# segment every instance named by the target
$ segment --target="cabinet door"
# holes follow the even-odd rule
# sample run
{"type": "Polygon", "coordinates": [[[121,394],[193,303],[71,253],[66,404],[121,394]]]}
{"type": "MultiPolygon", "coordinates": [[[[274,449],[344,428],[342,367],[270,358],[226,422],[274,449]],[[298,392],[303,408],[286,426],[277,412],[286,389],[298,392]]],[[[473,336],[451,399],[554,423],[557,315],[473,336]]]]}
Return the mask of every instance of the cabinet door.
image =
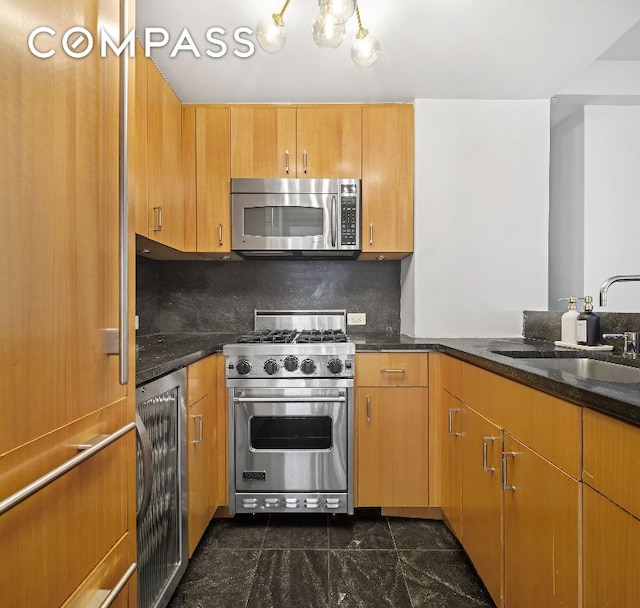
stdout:
{"type": "Polygon", "coordinates": [[[502,583],[502,461],[502,431],[467,406],[463,406],[463,427],[462,450],[463,454],[462,473],[463,498],[462,505],[462,534],[465,549],[495,603],[501,607],[502,583]]]}
{"type": "Polygon", "coordinates": [[[297,109],[297,178],[361,178],[361,108],[356,106],[329,105],[325,107],[301,108],[297,109]]]}
{"type": "Polygon", "coordinates": [[[366,254],[383,254],[387,257],[398,258],[403,257],[413,251],[413,210],[414,122],[413,105],[385,106],[371,105],[362,107],[362,259],[372,259],[366,254]]]}
{"type": "Polygon", "coordinates": [[[229,108],[204,107],[196,109],[196,186],[197,208],[197,249],[201,252],[229,253],[231,249],[230,180],[229,149],[230,145],[229,116],[229,108]]]}
{"type": "Polygon", "coordinates": [[[637,606],[640,595],[640,579],[636,574],[640,565],[640,557],[638,551],[640,544],[640,520],[635,518],[600,494],[585,485],[584,490],[583,524],[584,558],[584,608],[630,608],[637,606]]]}
{"type": "Polygon", "coordinates": [[[406,507],[422,507],[428,505],[428,400],[427,389],[422,387],[394,388],[360,387],[358,391],[357,410],[357,459],[358,477],[357,500],[358,506],[406,507]]]}
{"type": "Polygon", "coordinates": [[[217,383],[215,390],[216,397],[215,402],[216,425],[215,429],[216,443],[215,457],[216,481],[216,487],[210,498],[210,503],[215,507],[227,507],[229,503],[228,456],[228,437],[229,433],[228,416],[228,394],[225,383],[225,356],[221,353],[215,355],[215,360],[217,383]]]}
{"type": "MultiPolygon", "coordinates": [[[[119,327],[118,292],[119,230],[118,215],[119,61],[111,53],[103,59],[97,51],[80,60],[68,57],[60,48],[49,60],[36,57],[25,48],[26,33],[45,23],[58,32],[66,31],[70,22],[119,24],[118,3],[68,0],[59,5],[43,4],[36,0],[26,0],[20,4],[20,19],[5,19],[0,42],[0,66],[4,82],[0,96],[2,188],[0,234],[0,273],[1,365],[0,455],[123,397],[127,389],[119,384],[119,357],[106,355],[104,329],[119,327]]],[[[116,38],[112,25],[105,25],[116,38]]]]}
{"type": "Polygon", "coordinates": [[[236,178],[284,178],[296,176],[296,108],[272,107],[232,107],[231,112],[231,177],[236,178]]]}
{"type": "Polygon", "coordinates": [[[559,607],[567,608],[579,606],[579,578],[578,574],[580,545],[579,538],[579,483],[505,432],[504,437],[504,447],[506,468],[506,481],[504,495],[504,549],[505,587],[504,604],[510,608],[528,608],[532,606],[559,607]]]}
{"type": "Polygon", "coordinates": [[[148,72],[151,61],[145,57],[144,49],[140,43],[136,41],[135,68],[135,103],[132,109],[134,118],[133,130],[130,131],[130,135],[134,140],[134,153],[129,162],[129,177],[133,187],[129,190],[135,210],[135,233],[145,236],[149,236],[149,212],[147,158],[148,98],[148,72]]]}
{"type": "Polygon", "coordinates": [[[179,250],[184,249],[184,196],[182,166],[182,107],[179,101],[156,66],[148,59],[147,80],[147,167],[149,222],[147,237],[179,250]]]}
{"type": "Polygon", "coordinates": [[[212,426],[213,420],[209,394],[202,397],[187,409],[187,449],[188,485],[188,532],[189,540],[188,552],[191,557],[211,518],[211,513],[209,507],[209,497],[210,487],[215,485],[214,471],[212,466],[213,446],[211,445],[213,437],[212,426]]]}
{"type": "Polygon", "coordinates": [[[441,481],[441,491],[442,511],[450,526],[458,538],[462,540],[462,403],[443,389],[441,395],[440,435],[441,439],[441,460],[442,464],[441,481]]]}

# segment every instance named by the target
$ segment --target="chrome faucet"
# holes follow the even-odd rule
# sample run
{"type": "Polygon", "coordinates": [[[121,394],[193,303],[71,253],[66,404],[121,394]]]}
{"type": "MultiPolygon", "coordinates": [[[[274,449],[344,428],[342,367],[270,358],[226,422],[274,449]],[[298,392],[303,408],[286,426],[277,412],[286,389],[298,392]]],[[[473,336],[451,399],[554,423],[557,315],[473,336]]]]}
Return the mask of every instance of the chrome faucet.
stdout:
{"type": "Polygon", "coordinates": [[[599,296],[599,300],[600,306],[606,306],[607,302],[606,300],[607,292],[609,288],[613,283],[620,282],[628,282],[635,281],[640,282],[640,275],[616,275],[609,278],[605,280],[600,289],[599,296]]]}

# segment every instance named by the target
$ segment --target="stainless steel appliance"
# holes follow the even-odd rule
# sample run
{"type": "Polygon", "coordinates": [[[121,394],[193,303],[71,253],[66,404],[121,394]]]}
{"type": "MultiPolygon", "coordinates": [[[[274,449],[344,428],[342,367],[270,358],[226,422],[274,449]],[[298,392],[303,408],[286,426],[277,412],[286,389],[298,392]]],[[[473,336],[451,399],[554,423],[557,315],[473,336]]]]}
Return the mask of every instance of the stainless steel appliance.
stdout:
{"type": "Polygon", "coordinates": [[[360,179],[231,179],[232,250],[246,258],[265,257],[331,257],[356,258],[361,249],[360,200],[360,179]]]}
{"type": "Polygon", "coordinates": [[[229,405],[230,512],[320,512],[353,513],[354,345],[346,334],[346,311],[255,311],[255,331],[237,338],[236,343],[224,346],[229,405]]]}
{"type": "Polygon", "coordinates": [[[138,608],[165,608],[187,566],[186,459],[186,373],[184,368],[140,387],[136,390],[137,408],[136,423],[139,440],[137,450],[137,486],[138,504],[137,527],[138,571],[138,608]]]}

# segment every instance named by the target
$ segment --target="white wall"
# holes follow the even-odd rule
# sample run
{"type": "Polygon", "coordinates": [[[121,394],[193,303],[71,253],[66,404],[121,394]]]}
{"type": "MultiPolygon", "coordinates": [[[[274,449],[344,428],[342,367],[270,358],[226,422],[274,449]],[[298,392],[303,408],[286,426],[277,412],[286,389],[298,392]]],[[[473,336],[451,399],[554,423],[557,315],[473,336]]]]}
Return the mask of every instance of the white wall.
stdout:
{"type": "Polygon", "coordinates": [[[521,335],[523,309],[546,309],[548,280],[549,100],[415,100],[416,157],[415,162],[415,253],[403,262],[401,332],[418,337],[477,337],[521,335]]]}
{"type": "MultiPolygon", "coordinates": [[[[585,227],[584,276],[585,292],[596,297],[603,281],[610,276],[620,274],[640,274],[640,138],[640,106],[585,106],[585,170],[584,205],[585,227]]],[[[608,304],[605,310],[620,312],[640,312],[640,283],[613,284],[608,294],[608,304]]]]}
{"type": "Polygon", "coordinates": [[[567,310],[567,304],[558,299],[571,296],[580,297],[585,293],[583,272],[584,264],[584,161],[585,155],[584,132],[584,111],[580,109],[553,128],[551,138],[549,249],[549,310],[567,310]]]}

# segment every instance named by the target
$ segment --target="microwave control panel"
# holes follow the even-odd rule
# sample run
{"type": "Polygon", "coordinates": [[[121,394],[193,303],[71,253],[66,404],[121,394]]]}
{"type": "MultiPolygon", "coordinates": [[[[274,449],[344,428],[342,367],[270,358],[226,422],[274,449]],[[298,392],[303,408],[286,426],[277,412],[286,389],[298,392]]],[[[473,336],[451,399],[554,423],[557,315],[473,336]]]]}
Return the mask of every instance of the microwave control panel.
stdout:
{"type": "Polygon", "coordinates": [[[341,219],[340,234],[340,242],[341,246],[358,246],[358,240],[357,230],[358,222],[358,198],[357,185],[353,184],[341,184],[340,207],[340,215],[341,219]]]}

